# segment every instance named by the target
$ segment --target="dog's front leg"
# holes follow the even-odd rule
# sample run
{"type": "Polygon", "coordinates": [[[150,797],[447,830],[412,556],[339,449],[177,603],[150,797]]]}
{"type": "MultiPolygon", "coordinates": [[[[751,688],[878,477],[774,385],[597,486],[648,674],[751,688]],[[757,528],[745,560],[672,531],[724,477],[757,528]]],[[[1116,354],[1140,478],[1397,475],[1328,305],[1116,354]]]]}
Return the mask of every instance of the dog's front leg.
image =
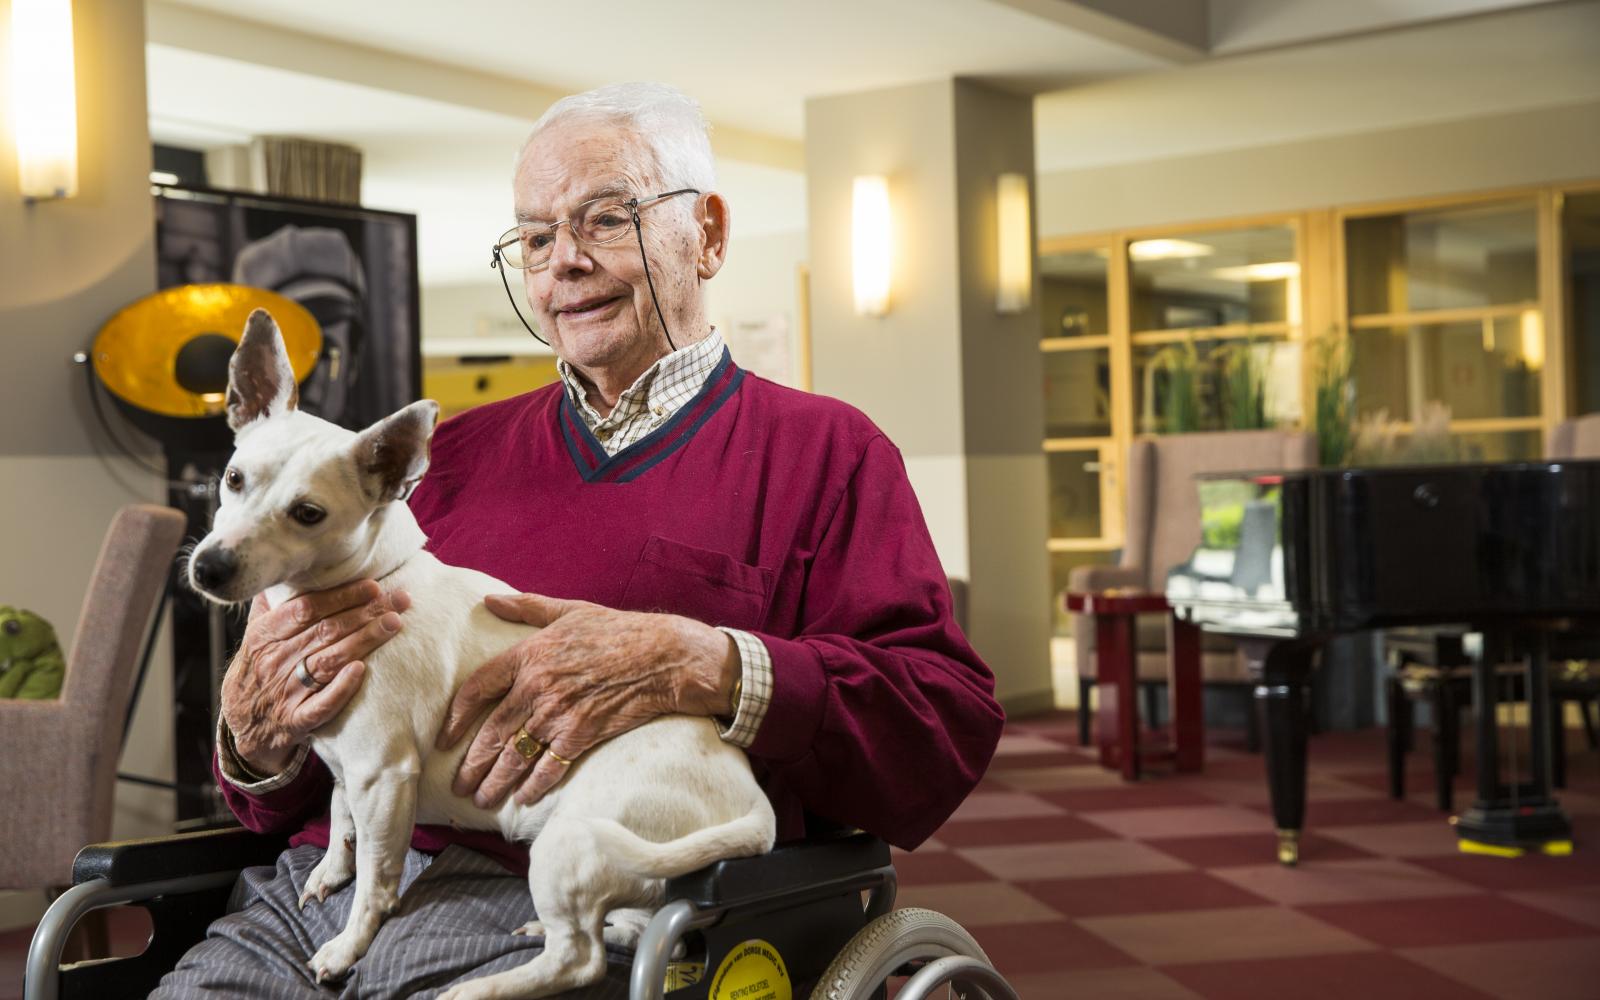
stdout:
{"type": "Polygon", "coordinates": [[[355,831],[342,780],[336,778],[330,806],[330,828],[328,849],[322,860],[311,870],[299,899],[299,904],[303,909],[312,898],[322,901],[349,882],[355,871],[354,843],[355,831]]]}
{"type": "Polygon", "coordinates": [[[383,920],[397,908],[401,874],[414,823],[420,766],[414,755],[400,762],[390,755],[375,755],[372,772],[357,772],[347,766],[345,794],[355,830],[356,874],[351,913],[344,929],[316,952],[310,964],[319,982],[342,978],[366,952],[383,920]]]}

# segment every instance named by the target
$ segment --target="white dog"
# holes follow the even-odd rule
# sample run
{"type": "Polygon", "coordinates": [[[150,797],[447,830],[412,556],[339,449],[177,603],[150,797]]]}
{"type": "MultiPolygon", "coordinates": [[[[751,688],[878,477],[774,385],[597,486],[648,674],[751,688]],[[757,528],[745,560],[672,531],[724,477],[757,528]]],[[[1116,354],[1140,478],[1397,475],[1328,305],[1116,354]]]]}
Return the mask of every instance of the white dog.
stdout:
{"type": "Polygon", "coordinates": [[[329,851],[308,877],[301,905],[356,880],[349,922],[310,961],[319,981],[342,977],[365,953],[384,918],[396,909],[403,856],[416,822],[497,831],[509,840],[531,843],[530,890],[539,920],[520,931],[545,935],[545,951],[521,967],[459,985],[448,997],[540,997],[589,984],[604,975],[604,942],[633,945],[662,898],[663,880],[723,859],[763,853],[772,847],[776,819],[741,750],[721,740],[711,719],[669,715],[585,752],[557,787],[533,805],[482,809],[450,790],[468,739],[446,754],[432,750],[453,693],[475,668],[537,630],[500,620],[484,608],[483,596],[514,589],[484,574],[444,564],[423,549],[426,538],[402,499],[423,475],[438,408],[431,400],[415,403],[358,434],[296,410],[296,386],[280,333],[268,313],[256,310],[230,363],[228,409],[237,447],[224,476],[214,526],[190,561],[190,584],[214,601],[236,604],[264,591],[273,607],[295,594],[371,577],[414,595],[405,629],[375,652],[358,692],[343,713],[311,736],[312,747],[334,774],[329,851]]]}

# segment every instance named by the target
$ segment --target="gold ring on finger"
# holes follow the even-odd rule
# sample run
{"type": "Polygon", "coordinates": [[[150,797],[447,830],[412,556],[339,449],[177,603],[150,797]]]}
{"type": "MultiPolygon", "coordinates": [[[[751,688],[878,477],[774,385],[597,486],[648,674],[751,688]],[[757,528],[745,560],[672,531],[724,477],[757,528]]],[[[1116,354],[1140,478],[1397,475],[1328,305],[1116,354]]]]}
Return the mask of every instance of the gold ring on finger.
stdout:
{"type": "Polygon", "coordinates": [[[513,745],[516,750],[526,761],[531,762],[547,749],[546,745],[530,735],[525,728],[519,728],[514,738],[513,745]]]}
{"type": "Polygon", "coordinates": [[[569,766],[574,762],[575,758],[571,759],[561,756],[552,749],[546,748],[545,752],[549,758],[564,766],[569,766]]]}

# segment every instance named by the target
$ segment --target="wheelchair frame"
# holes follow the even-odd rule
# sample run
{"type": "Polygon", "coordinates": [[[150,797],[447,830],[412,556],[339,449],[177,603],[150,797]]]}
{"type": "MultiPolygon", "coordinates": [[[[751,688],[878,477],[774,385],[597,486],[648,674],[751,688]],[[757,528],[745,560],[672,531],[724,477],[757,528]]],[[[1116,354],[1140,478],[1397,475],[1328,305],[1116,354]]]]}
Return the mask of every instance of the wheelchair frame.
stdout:
{"type": "MultiPolygon", "coordinates": [[[[641,937],[630,973],[630,1000],[705,1000],[718,964],[742,943],[754,937],[770,942],[784,958],[799,997],[870,923],[892,911],[898,884],[886,844],[868,834],[780,846],[767,856],[725,861],[668,882],[665,901],[641,937]],[[704,967],[695,983],[667,992],[665,985],[674,947],[695,931],[704,938],[704,967]]],[[[55,901],[37,928],[28,955],[24,983],[24,1000],[74,1000],[120,994],[134,981],[151,989],[223,911],[241,868],[272,864],[287,841],[236,828],[84,847],[74,862],[74,886],[55,901]],[[136,902],[151,912],[154,932],[146,950],[138,957],[82,963],[64,968],[58,964],[68,934],[82,916],[94,909],[136,902]]],[[[992,1000],[1017,1000],[1010,987],[976,947],[977,955],[937,953],[907,957],[927,962],[900,990],[901,1000],[921,1000],[945,982],[977,987],[992,1000]]]]}

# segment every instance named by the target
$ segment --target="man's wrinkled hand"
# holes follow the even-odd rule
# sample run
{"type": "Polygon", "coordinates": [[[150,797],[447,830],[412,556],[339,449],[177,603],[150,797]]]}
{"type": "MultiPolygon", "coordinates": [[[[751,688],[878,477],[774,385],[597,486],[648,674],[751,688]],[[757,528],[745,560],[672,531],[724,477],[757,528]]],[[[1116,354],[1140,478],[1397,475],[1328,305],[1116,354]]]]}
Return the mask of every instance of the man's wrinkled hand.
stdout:
{"type": "Polygon", "coordinates": [[[224,677],[220,698],[222,714],[242,763],[258,773],[277,774],[292,760],[296,747],[305,742],[310,733],[336,716],[355,694],[365,671],[364,659],[401,629],[401,615],[412,603],[403,590],[384,595],[374,581],[364,580],[329,590],[300,595],[270,610],[263,596],[255,599],[241,647],[224,677]],[[313,683],[308,687],[296,673],[302,660],[313,683]]]}
{"type": "Polygon", "coordinates": [[[524,594],[486,597],[485,604],[498,617],[541,627],[541,631],[488,661],[465,682],[453,700],[436,744],[441,751],[458,743],[485,709],[493,708],[466,751],[452,789],[459,795],[471,795],[480,809],[496,806],[515,790],[518,804],[533,803],[564,777],[572,762],[596,745],[667,713],[714,715],[726,708],[737,662],[737,650],[728,636],[699,622],[673,615],[617,611],[589,603],[524,594]],[[518,733],[523,730],[546,748],[530,761],[518,748],[518,733]]]}

